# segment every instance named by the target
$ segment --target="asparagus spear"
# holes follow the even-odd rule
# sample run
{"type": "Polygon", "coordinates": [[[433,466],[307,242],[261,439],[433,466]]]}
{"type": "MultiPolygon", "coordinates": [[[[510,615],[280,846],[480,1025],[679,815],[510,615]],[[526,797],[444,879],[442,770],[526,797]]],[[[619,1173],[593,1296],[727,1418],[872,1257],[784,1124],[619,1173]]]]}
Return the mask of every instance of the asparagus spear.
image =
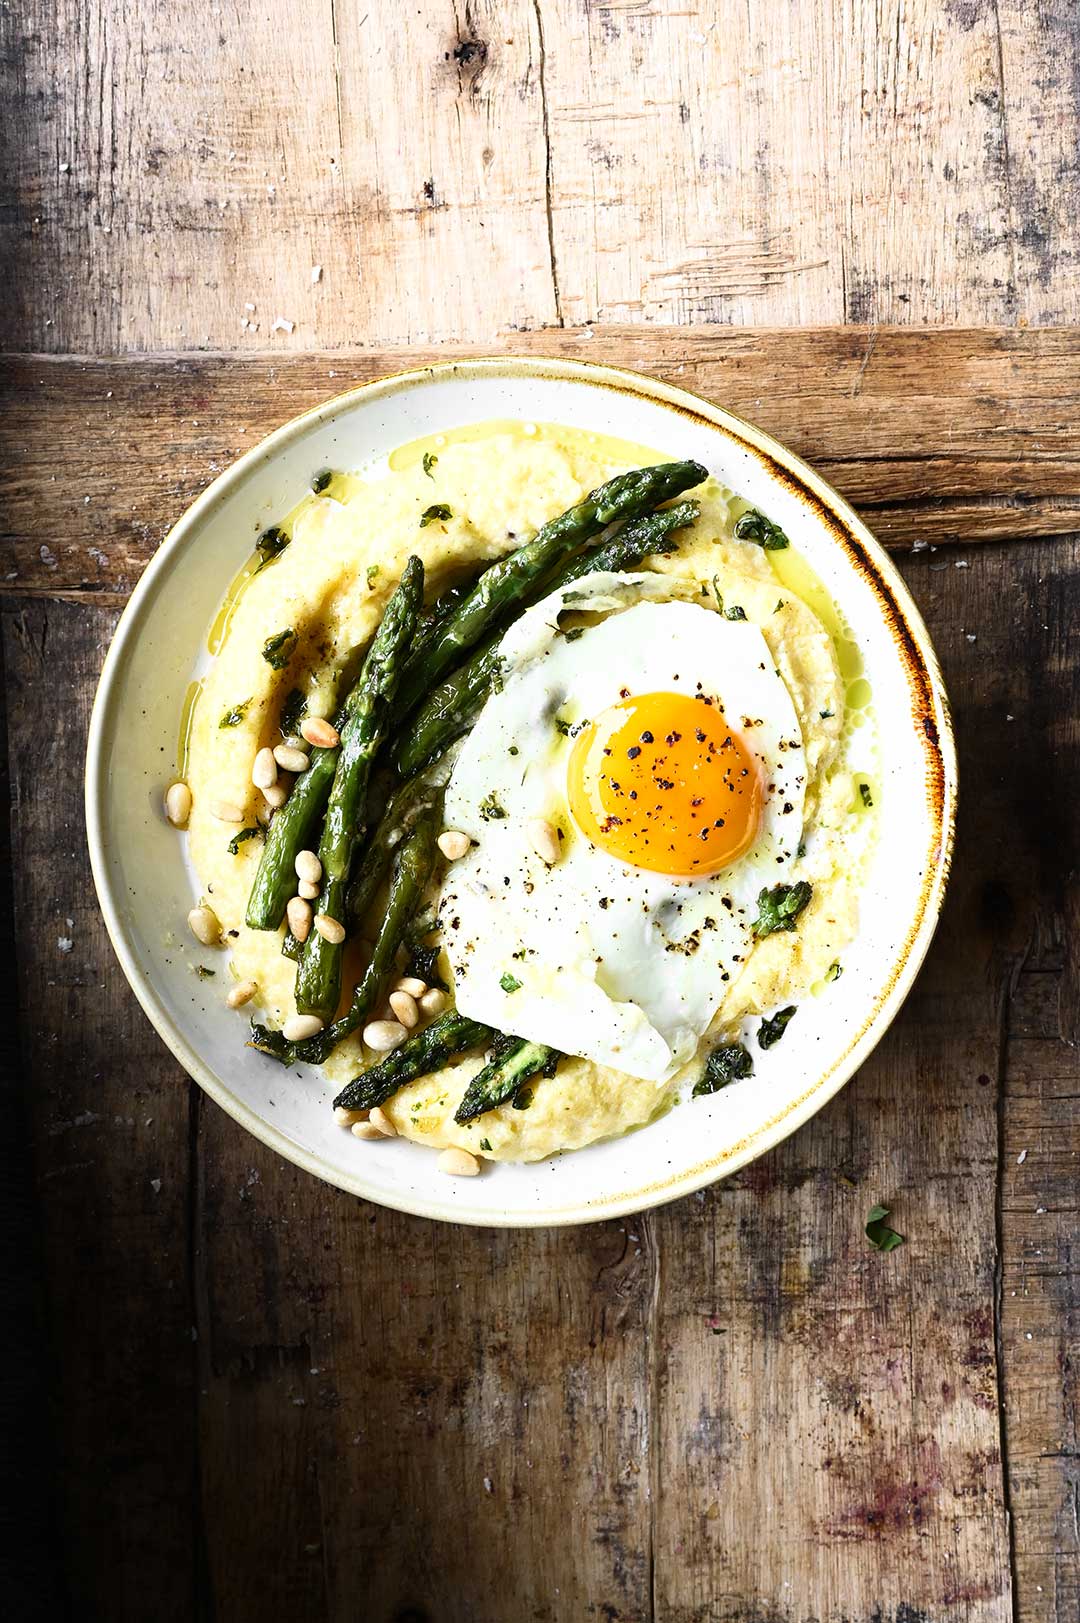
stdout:
{"type": "Polygon", "coordinates": [[[346,921],[352,930],[358,929],[369,912],[378,889],[388,869],[394,850],[422,816],[431,815],[440,819],[444,787],[428,774],[423,774],[400,786],[391,797],[359,860],[349,887],[346,904],[346,921]]]}
{"type": "Polygon", "coordinates": [[[378,1000],[383,986],[394,968],[397,950],[423,897],[434,865],[439,817],[430,814],[420,819],[397,851],[392,871],[387,905],[369,964],[353,995],[348,1011],[316,1036],[293,1043],[253,1022],[251,1045],[289,1064],[295,1061],[321,1065],[336,1046],[365,1022],[378,1000]]]}
{"type": "Polygon", "coordinates": [[[513,1096],[523,1084],[536,1075],[553,1076],[560,1056],[558,1051],[540,1043],[519,1039],[512,1042],[472,1079],[455,1114],[455,1121],[462,1124],[500,1105],[513,1096]]]}
{"type": "Polygon", "coordinates": [[[383,1061],[358,1076],[346,1086],[334,1101],[334,1106],[352,1109],[369,1109],[380,1104],[415,1078],[440,1068],[453,1056],[475,1046],[490,1042],[494,1034],[489,1027],[460,1015],[456,1010],[449,1010],[422,1031],[409,1039],[383,1061]]]}
{"type": "Polygon", "coordinates": [[[618,520],[636,517],[708,478],[707,469],[693,461],[684,461],[636,469],[615,478],[588,495],[580,504],[545,525],[530,542],[493,564],[481,576],[472,590],[407,667],[399,691],[398,713],[404,716],[433,684],[441,680],[505,613],[520,605],[524,595],[557,563],[618,520]]]}
{"type": "MultiPolygon", "coordinates": [[[[403,776],[410,777],[468,729],[489,694],[498,663],[498,652],[504,633],[501,628],[491,635],[460,668],[434,689],[412,719],[398,745],[395,765],[403,776]]],[[[690,501],[633,519],[609,541],[570,560],[536,594],[536,600],[591,573],[625,570],[645,557],[666,550],[671,533],[692,523],[699,513],[698,503],[690,501]]]]}
{"type": "MultiPolygon", "coordinates": [[[[391,704],[422,605],[424,571],[421,560],[413,555],[408,561],[367,656],[360,678],[361,696],[342,739],[318,852],[324,874],[316,911],[336,921],[344,921],[346,892],[353,859],[362,833],[371,769],[386,729],[391,704]]],[[[300,1012],[331,1016],[340,1000],[343,940],[332,942],[313,929],[304,944],[296,982],[296,1003],[300,1012]]]]}

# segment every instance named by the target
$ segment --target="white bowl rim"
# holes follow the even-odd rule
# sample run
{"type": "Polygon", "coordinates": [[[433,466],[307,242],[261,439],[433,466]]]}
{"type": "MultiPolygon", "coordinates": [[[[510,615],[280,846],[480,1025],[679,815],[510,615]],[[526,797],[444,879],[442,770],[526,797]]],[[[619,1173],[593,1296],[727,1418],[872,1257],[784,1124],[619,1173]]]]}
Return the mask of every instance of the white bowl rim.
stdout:
{"type": "Polygon", "coordinates": [[[947,697],[930,635],[899,571],[854,510],[814,469],[772,437],[729,410],[648,374],[591,361],[530,355],[452,359],[376,378],[331,398],[287,421],[222,471],[178,519],[143,572],[123,610],[102,669],[90,718],[85,773],[85,818],[92,873],[107,932],[127,980],[149,1021],[183,1068],[221,1108],[262,1143],[304,1171],[348,1193],[406,1213],[469,1226],[544,1228],[610,1220],[672,1202],[724,1178],[776,1147],[828,1103],[869,1056],[896,1017],[926,956],[940,915],[952,857],[957,801],[957,759],[947,697]],[[661,1183],[596,1203],[585,1201],[557,1209],[500,1213],[402,1193],[399,1197],[328,1164],[265,1120],[221,1083],[174,1024],[132,947],[108,873],[103,809],[107,772],[106,738],[127,650],[139,633],[143,608],[164,583],[189,534],[255,470],[313,427],[348,410],[354,403],[451,377],[468,378],[494,375],[552,378],[640,395],[709,424],[771,467],[772,474],[807,496],[836,535],[862,552],[864,569],[890,604],[906,635],[908,658],[924,677],[936,735],[930,742],[937,764],[938,834],[928,854],[927,877],[914,925],[890,980],[858,1036],[825,1075],[741,1143],[661,1183]]]}

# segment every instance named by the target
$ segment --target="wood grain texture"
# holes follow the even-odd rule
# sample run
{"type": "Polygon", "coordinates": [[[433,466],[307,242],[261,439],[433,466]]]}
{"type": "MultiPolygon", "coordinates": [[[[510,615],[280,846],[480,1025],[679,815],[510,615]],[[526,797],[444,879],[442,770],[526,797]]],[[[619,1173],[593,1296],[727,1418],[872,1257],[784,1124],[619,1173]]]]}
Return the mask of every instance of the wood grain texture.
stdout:
{"type": "Polygon", "coordinates": [[[225,364],[220,358],[111,363],[19,361],[10,368],[3,420],[17,447],[4,509],[19,573],[3,615],[9,688],[20,988],[61,1456],[58,1556],[76,1615],[143,1620],[147,1592],[162,1617],[459,1623],[602,1618],[621,1623],[1073,1623],[1080,1586],[1077,1492],[1078,1164],[1077,724],[1080,540],[1065,516],[1075,499],[1076,347],[1069,334],[760,335],[631,333],[618,356],[775,414],[769,425],[859,472],[862,505],[880,526],[906,467],[927,515],[962,459],[966,494],[946,548],[898,554],[942,658],[956,717],[964,790],[957,860],[942,927],[914,992],[884,1042],[849,1087],[793,1139],[722,1185],[646,1217],[549,1234],[459,1230],[380,1210],[320,1185],[271,1155],[185,1083],[125,991],[97,918],[80,831],[79,761],[94,678],[121,598],[185,501],[248,437],[388,361],[384,351],[337,359],[225,364]],[[908,1244],[881,1258],[862,1239],[866,1209],[883,1198],[908,1244]],[[1023,468],[1030,498],[1012,508],[1002,468],[1023,468]],[[92,545],[118,562],[95,583],[84,565],[92,545]],[[918,423],[930,420],[936,450],[923,457],[918,423]],[[66,696],[42,729],[43,694],[66,696]]]}
{"type": "Polygon", "coordinates": [[[0,259],[9,266],[8,347],[66,352],[265,347],[279,315],[295,325],[271,339],[283,351],[448,340],[486,344],[499,329],[580,323],[1064,323],[1079,317],[1080,41],[1072,0],[803,0],[792,6],[769,0],[469,0],[414,0],[408,11],[330,0],[243,1],[200,17],[166,0],[29,0],[0,14],[6,183],[0,220],[0,259]]]}
{"type": "MultiPolygon", "coordinates": [[[[506,335],[485,352],[583,358],[640,368],[705,396],[752,420],[804,455],[855,505],[885,544],[897,549],[1071,532],[1080,527],[1080,333],[1072,330],[969,332],[833,329],[786,332],[625,328],[585,335],[575,331],[506,335]]],[[[471,353],[443,346],[426,350],[368,350],[325,356],[193,357],[72,361],[45,357],[18,357],[0,365],[0,430],[11,449],[0,521],[0,592],[93,596],[100,603],[122,602],[167,530],[211,478],[289,417],[373,377],[471,353]],[[64,478],[56,476],[62,446],[64,478]]]]}

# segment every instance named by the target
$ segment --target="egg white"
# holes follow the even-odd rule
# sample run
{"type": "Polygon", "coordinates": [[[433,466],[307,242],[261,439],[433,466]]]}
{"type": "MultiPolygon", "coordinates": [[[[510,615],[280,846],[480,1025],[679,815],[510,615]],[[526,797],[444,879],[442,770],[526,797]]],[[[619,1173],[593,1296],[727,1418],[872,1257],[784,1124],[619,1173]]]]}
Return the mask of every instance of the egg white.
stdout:
{"type": "Polygon", "coordinates": [[[801,731],[790,696],[756,624],[728,621],[677,583],[657,574],[591,576],[553,594],[518,620],[501,643],[501,679],[461,749],[446,795],[446,823],[471,835],[475,846],[449,870],[440,901],[441,921],[460,1012],[505,1031],[661,1084],[690,1059],[750,950],[759,890],[783,881],[795,860],[802,832],[805,779],[801,731]],[[717,700],[759,763],[766,789],[760,833],[752,849],[719,874],[681,880],[625,864],[593,845],[573,824],[565,780],[572,740],[555,722],[578,727],[628,695],[670,691],[717,700]],[[550,820],[561,833],[560,859],[549,868],[533,850],[528,825],[536,817],[550,820]],[[559,624],[568,614],[590,618],[569,640],[559,624]]]}

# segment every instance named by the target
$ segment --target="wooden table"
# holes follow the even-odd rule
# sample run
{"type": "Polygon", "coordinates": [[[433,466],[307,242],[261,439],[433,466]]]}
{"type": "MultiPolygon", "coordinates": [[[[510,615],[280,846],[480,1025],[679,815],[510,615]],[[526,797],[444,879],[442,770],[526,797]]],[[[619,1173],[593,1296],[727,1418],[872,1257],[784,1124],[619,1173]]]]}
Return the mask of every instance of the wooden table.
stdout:
{"type": "Polygon", "coordinates": [[[0,1422],[19,1510],[0,1588],[16,1619],[549,1623],[1074,1623],[1080,1608],[1080,1263],[1075,1242],[1080,1148],[1080,739],[1080,333],[1077,21],[1068,0],[650,3],[646,0],[483,0],[464,6],[271,5],[191,14],[166,0],[29,2],[0,16],[11,164],[0,228],[8,351],[0,407],[6,458],[0,573],[14,864],[0,867],[0,928],[17,971],[20,1047],[8,1012],[0,1125],[0,1189],[9,1197],[10,1347],[0,1372],[0,1422]],[[803,452],[850,498],[895,554],[940,650],[957,722],[963,794],[956,863],[941,930],[911,999],[871,1061],[825,1112],[771,1155],[706,1193],[634,1220],[550,1233],[469,1232],[381,1211],[311,1181],[252,1142],[180,1073],[134,1004],[110,952],[91,888],[81,816],[81,765],[89,705],[108,638],[143,565],[194,493],[264,432],[315,401],[384,371],[467,350],[582,355],[638,366],[734,407],[803,452]],[[873,1202],[889,1203],[908,1244],[879,1257],[861,1232],[873,1202]]]}

